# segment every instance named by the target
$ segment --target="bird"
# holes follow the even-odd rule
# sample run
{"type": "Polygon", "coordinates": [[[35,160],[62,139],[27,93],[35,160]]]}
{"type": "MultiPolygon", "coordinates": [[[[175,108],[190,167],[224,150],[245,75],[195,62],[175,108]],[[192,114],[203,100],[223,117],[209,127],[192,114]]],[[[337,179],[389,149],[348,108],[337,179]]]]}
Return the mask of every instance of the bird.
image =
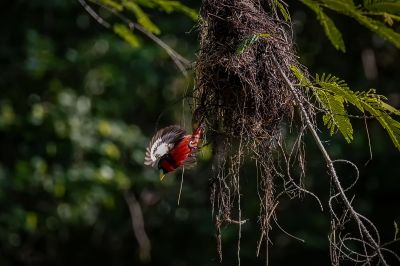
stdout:
{"type": "Polygon", "coordinates": [[[185,129],[177,125],[168,126],[157,131],[151,140],[147,148],[144,160],[144,164],[153,167],[157,167],[160,171],[160,180],[162,180],[167,173],[172,172],[181,167],[193,165],[196,161],[196,155],[199,148],[199,143],[205,128],[204,123],[199,123],[199,126],[194,127],[193,133],[188,135],[185,129]]]}

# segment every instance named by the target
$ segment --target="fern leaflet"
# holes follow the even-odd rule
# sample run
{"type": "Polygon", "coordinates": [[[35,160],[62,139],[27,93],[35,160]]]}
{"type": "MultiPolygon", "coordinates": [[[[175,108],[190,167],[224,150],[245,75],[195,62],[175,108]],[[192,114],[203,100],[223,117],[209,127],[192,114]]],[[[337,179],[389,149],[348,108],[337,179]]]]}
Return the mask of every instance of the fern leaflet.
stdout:
{"type": "Polygon", "coordinates": [[[341,33],[337,28],[334,23],[323,11],[319,4],[311,0],[299,0],[303,3],[316,13],[318,21],[319,21],[322,26],[324,30],[326,35],[336,49],[345,52],[345,46],[341,33]]]}
{"type": "Polygon", "coordinates": [[[123,1],[123,6],[129,10],[133,12],[137,19],[138,23],[144,27],[148,31],[156,34],[160,34],[160,30],[150,19],[136,3],[129,1],[124,0],[126,1],[123,1]]]}
{"type": "Polygon", "coordinates": [[[290,66],[294,75],[299,81],[302,87],[312,90],[314,95],[323,108],[324,112],[323,121],[330,131],[331,136],[337,128],[342,135],[343,135],[347,142],[351,142],[353,138],[353,129],[351,125],[349,117],[346,111],[346,103],[353,105],[364,114],[367,112],[377,119],[377,120],[388,133],[395,146],[400,150],[400,122],[395,120],[391,115],[395,115],[400,116],[400,111],[386,103],[387,98],[381,95],[377,94],[375,90],[371,89],[365,92],[355,92],[349,88],[346,82],[330,74],[316,75],[315,83],[311,82],[296,66],[290,66]]]}
{"type": "Polygon", "coordinates": [[[140,47],[140,43],[139,40],[131,31],[126,25],[122,24],[114,24],[113,28],[114,32],[118,35],[128,43],[134,48],[136,48],[140,47]]]}

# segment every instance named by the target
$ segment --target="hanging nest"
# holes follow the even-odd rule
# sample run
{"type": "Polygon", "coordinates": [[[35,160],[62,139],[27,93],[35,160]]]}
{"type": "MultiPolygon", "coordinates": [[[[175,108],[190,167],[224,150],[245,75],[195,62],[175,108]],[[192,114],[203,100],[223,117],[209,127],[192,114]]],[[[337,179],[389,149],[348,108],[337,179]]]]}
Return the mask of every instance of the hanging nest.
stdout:
{"type": "Polygon", "coordinates": [[[277,173],[274,157],[277,147],[281,146],[283,126],[289,124],[294,116],[295,102],[280,71],[284,72],[291,82],[297,83],[290,70],[291,65],[300,67],[295,55],[292,40],[287,30],[292,28],[283,19],[279,19],[273,1],[245,0],[204,0],[201,10],[200,41],[201,46],[196,66],[196,85],[194,93],[195,105],[195,117],[207,118],[210,133],[213,144],[215,177],[213,180],[211,198],[214,208],[220,256],[222,256],[220,243],[222,226],[228,223],[235,223],[239,225],[239,230],[244,221],[241,216],[240,199],[240,169],[243,163],[244,155],[250,155],[254,160],[257,167],[260,198],[260,219],[261,236],[260,243],[268,238],[271,215],[276,207],[274,195],[275,188],[274,177],[277,173]]]}
{"type": "MultiPolygon", "coordinates": [[[[259,0],[205,0],[201,11],[202,19],[200,44],[201,48],[196,67],[196,87],[197,109],[208,117],[212,117],[217,120],[224,133],[230,137],[240,137],[245,134],[250,138],[264,138],[275,133],[281,121],[291,114],[293,107],[293,98],[286,88],[287,86],[276,66],[274,59],[287,71],[290,65],[298,65],[293,49],[292,41],[287,35],[281,22],[273,20],[265,0],[262,5],[259,0]]],[[[289,77],[292,73],[287,73],[289,77]]]]}

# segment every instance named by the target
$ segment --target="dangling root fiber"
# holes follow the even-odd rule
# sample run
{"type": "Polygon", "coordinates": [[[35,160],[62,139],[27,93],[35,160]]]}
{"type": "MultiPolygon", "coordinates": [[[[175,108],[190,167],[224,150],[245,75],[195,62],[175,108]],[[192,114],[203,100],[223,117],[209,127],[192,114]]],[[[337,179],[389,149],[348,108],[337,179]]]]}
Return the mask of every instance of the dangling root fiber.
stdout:
{"type": "MultiPolygon", "coordinates": [[[[200,40],[201,47],[196,66],[196,86],[194,94],[195,104],[195,117],[205,117],[209,123],[209,131],[213,140],[215,177],[211,197],[215,212],[215,221],[217,229],[218,249],[222,259],[220,236],[221,227],[232,222],[239,225],[238,251],[240,248],[241,226],[243,222],[240,203],[240,169],[243,163],[244,154],[248,154],[256,162],[259,182],[261,239],[268,243],[268,234],[276,205],[274,179],[277,173],[274,160],[276,149],[282,138],[282,125],[291,124],[295,102],[273,58],[277,58],[279,66],[286,71],[286,76],[295,81],[289,66],[299,66],[294,52],[292,40],[286,30],[291,28],[282,20],[277,18],[275,7],[272,1],[246,0],[204,0],[201,11],[200,40]]],[[[300,138],[298,148],[302,142],[300,138]]],[[[240,254],[238,258],[240,265],[240,254]]]]}

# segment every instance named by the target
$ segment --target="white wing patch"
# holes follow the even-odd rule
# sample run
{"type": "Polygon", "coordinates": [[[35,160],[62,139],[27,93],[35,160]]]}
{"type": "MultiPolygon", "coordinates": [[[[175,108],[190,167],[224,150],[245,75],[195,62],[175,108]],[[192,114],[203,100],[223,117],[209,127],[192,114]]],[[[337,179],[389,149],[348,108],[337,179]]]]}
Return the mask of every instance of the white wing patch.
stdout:
{"type": "Polygon", "coordinates": [[[166,154],[172,149],[173,145],[171,144],[166,143],[160,138],[158,139],[157,139],[150,149],[151,150],[150,157],[153,162],[159,161],[158,160],[159,158],[166,154]]]}
{"type": "Polygon", "coordinates": [[[162,129],[157,132],[153,137],[147,149],[146,148],[146,153],[144,163],[145,165],[149,165],[153,167],[157,165],[160,158],[166,154],[170,152],[170,151],[174,146],[176,142],[183,138],[185,134],[185,130],[177,126],[171,126],[162,129]]]}

